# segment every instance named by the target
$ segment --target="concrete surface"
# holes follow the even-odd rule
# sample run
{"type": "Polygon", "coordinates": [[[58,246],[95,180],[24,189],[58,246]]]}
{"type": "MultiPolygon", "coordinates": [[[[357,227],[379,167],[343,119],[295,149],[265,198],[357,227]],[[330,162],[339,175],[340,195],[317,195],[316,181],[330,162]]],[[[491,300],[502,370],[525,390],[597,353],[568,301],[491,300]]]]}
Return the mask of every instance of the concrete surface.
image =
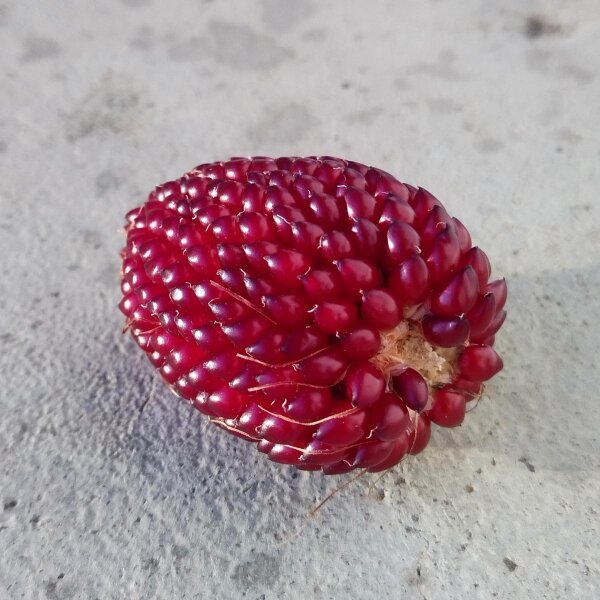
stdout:
{"type": "Polygon", "coordinates": [[[600,401],[599,397],[600,307],[600,6],[597,0],[549,1],[356,1],[164,2],[148,0],[63,1],[3,0],[0,4],[0,228],[0,375],[0,598],[319,599],[600,598],[600,401]],[[336,153],[380,166],[409,182],[427,185],[466,223],[510,284],[510,317],[497,342],[507,365],[462,429],[436,432],[427,453],[398,467],[368,490],[375,479],[363,478],[331,500],[311,519],[310,509],[345,478],[324,478],[271,464],[245,444],[216,429],[164,390],[132,341],[120,334],[118,275],[122,216],[156,184],[206,160],[247,154],[336,153]]]}

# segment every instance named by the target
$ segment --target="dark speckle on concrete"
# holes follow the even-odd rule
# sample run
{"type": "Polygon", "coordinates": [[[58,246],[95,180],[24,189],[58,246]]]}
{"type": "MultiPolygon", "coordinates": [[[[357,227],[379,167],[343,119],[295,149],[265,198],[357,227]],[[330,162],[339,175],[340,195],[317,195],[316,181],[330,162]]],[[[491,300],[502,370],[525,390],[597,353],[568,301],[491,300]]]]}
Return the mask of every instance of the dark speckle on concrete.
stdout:
{"type": "Polygon", "coordinates": [[[348,121],[353,124],[360,124],[371,125],[378,117],[384,113],[384,109],[382,107],[375,106],[350,113],[347,118],[348,121]]]}
{"type": "Polygon", "coordinates": [[[518,566],[514,561],[506,557],[503,560],[504,563],[509,570],[510,572],[514,572],[518,566]]]}
{"type": "Polygon", "coordinates": [[[50,581],[46,583],[44,589],[46,596],[49,600],[65,600],[81,596],[78,595],[78,590],[76,586],[69,586],[64,578],[64,574],[61,573],[54,581],[50,581]]]}
{"type": "Polygon", "coordinates": [[[562,28],[559,24],[551,22],[541,15],[529,15],[525,21],[524,32],[525,36],[530,39],[535,39],[543,36],[560,34],[562,32],[562,28]]]}
{"type": "Polygon", "coordinates": [[[97,176],[95,181],[96,193],[97,196],[103,196],[110,192],[115,190],[119,187],[121,183],[121,179],[113,171],[107,170],[102,172],[97,176]]]}
{"type": "Polygon", "coordinates": [[[320,42],[324,40],[327,36],[327,30],[319,28],[314,28],[316,29],[311,29],[307,31],[301,36],[303,40],[314,42],[320,42]]]}
{"type": "Polygon", "coordinates": [[[447,98],[435,98],[428,101],[429,106],[431,111],[438,114],[445,115],[455,114],[462,111],[462,106],[458,103],[451,99],[447,98]]]}
{"type": "Polygon", "coordinates": [[[102,247],[102,237],[97,231],[89,229],[82,229],[81,232],[81,238],[84,245],[91,247],[96,250],[102,247]]]}
{"type": "Polygon", "coordinates": [[[499,151],[503,148],[503,144],[501,141],[491,138],[483,138],[475,142],[476,148],[481,152],[487,154],[491,154],[495,153],[499,151]]]}
{"type": "Polygon", "coordinates": [[[178,41],[171,45],[168,50],[168,56],[170,60],[177,62],[191,62],[202,59],[209,50],[208,42],[206,38],[201,36],[194,36],[187,39],[178,41]]]}
{"type": "Polygon", "coordinates": [[[559,75],[565,78],[571,79],[577,83],[586,84],[590,82],[594,79],[595,74],[594,72],[579,65],[566,63],[560,66],[558,70],[559,75]]]}
{"type": "Polygon", "coordinates": [[[131,48],[145,52],[152,50],[156,44],[156,38],[153,30],[148,27],[142,27],[136,33],[135,37],[130,40],[129,44],[131,48]]]}
{"type": "Polygon", "coordinates": [[[394,77],[393,84],[394,88],[399,91],[405,91],[411,89],[411,81],[407,78],[402,76],[394,77]]]}
{"type": "Polygon", "coordinates": [[[205,35],[194,36],[175,43],[168,48],[168,56],[172,61],[179,62],[201,61],[207,58],[212,58],[219,64],[236,69],[250,70],[260,70],[267,69],[277,66],[293,57],[292,51],[279,45],[273,38],[258,33],[246,25],[241,25],[223,20],[216,19],[209,22],[205,35]]]}
{"type": "Polygon", "coordinates": [[[10,499],[10,500],[5,501],[3,507],[5,511],[11,510],[17,506],[18,502],[14,499],[10,499]]]}
{"type": "Polygon", "coordinates": [[[471,484],[467,484],[465,487],[465,491],[468,493],[472,493],[474,492],[474,488],[471,484]]]}
{"type": "Polygon", "coordinates": [[[581,203],[579,204],[575,204],[570,207],[570,211],[574,214],[578,215],[582,213],[588,213],[592,211],[593,205],[590,203],[581,203]]]}
{"type": "Polygon", "coordinates": [[[10,7],[7,4],[4,3],[0,4],[0,27],[4,26],[8,21],[9,11],[10,7]]]}
{"type": "Polygon", "coordinates": [[[314,14],[314,8],[312,4],[309,0],[262,0],[262,15],[265,26],[277,32],[286,31],[296,27],[301,21],[314,14]]]}
{"type": "Polygon", "coordinates": [[[457,58],[456,52],[451,48],[447,48],[442,50],[439,54],[439,58],[440,62],[449,64],[455,62],[457,58]]]}
{"type": "Polygon", "coordinates": [[[174,545],[172,549],[173,555],[175,559],[180,560],[186,557],[190,554],[190,550],[186,547],[181,545],[174,545]]]}
{"type": "Polygon", "coordinates": [[[152,557],[147,559],[142,562],[142,569],[148,572],[148,576],[152,576],[158,571],[160,562],[156,557],[152,557]]]}
{"type": "Polygon", "coordinates": [[[98,282],[111,289],[116,285],[118,274],[118,267],[112,263],[108,263],[100,272],[98,278],[98,282]]]}
{"type": "Polygon", "coordinates": [[[29,63],[53,57],[61,52],[61,47],[54,39],[43,36],[29,36],[23,40],[23,49],[21,57],[21,63],[29,63]]]}
{"type": "Polygon", "coordinates": [[[251,125],[247,131],[248,139],[257,146],[267,143],[278,143],[285,144],[292,140],[298,141],[304,138],[320,121],[313,115],[305,105],[297,103],[290,103],[281,106],[267,107],[258,121],[251,125]]]}
{"type": "Polygon", "coordinates": [[[140,107],[140,95],[129,88],[125,82],[118,82],[111,76],[105,76],[99,82],[80,102],[78,107],[71,113],[67,115],[67,138],[71,143],[93,135],[102,131],[114,134],[131,132],[142,118],[142,111],[140,107]]]}
{"type": "Polygon", "coordinates": [[[187,561],[185,560],[190,554],[190,550],[186,546],[180,545],[175,544],[172,549],[174,567],[177,574],[180,574],[186,570],[185,565],[187,561]]]}
{"type": "Polygon", "coordinates": [[[241,589],[255,588],[265,584],[271,585],[280,577],[281,565],[279,556],[275,556],[260,552],[249,557],[249,559],[237,565],[234,570],[231,578],[238,583],[241,589]]]}
{"type": "Polygon", "coordinates": [[[525,457],[521,457],[518,462],[524,463],[527,468],[530,472],[535,473],[536,471],[535,466],[529,462],[529,460],[525,457]]]}

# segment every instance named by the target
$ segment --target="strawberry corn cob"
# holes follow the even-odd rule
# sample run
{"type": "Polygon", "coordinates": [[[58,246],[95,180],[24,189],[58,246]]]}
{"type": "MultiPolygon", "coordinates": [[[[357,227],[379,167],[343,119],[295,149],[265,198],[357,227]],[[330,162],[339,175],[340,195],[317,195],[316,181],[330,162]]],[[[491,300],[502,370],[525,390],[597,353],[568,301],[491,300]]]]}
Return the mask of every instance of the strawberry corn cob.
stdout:
{"type": "Polygon", "coordinates": [[[126,245],[122,252],[122,298],[120,306],[131,334],[170,388],[220,427],[251,442],[273,461],[328,474],[345,473],[357,468],[375,472],[391,468],[406,455],[419,453],[429,441],[431,422],[450,428],[462,424],[468,402],[480,397],[484,383],[502,369],[502,360],[493,348],[495,335],[504,322],[507,288],[504,279],[490,280],[491,268],[485,252],[473,245],[467,229],[429,191],[403,183],[382,170],[333,157],[254,157],[200,165],[179,179],[158,186],[144,203],[126,216],[126,245]]]}

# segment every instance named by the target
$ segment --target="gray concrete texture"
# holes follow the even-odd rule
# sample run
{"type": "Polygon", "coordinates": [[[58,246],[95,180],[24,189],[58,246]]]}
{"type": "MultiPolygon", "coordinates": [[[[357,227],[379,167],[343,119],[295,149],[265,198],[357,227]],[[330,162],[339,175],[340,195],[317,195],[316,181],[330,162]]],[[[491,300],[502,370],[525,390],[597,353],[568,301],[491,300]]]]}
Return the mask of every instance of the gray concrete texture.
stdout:
{"type": "Polygon", "coordinates": [[[0,3],[0,258],[0,598],[49,599],[372,599],[591,599],[600,597],[600,413],[598,357],[600,353],[600,4],[595,0],[521,2],[402,0],[353,1],[165,2],[146,0],[64,1],[4,0],[0,3]],[[134,343],[120,333],[118,276],[122,218],[157,183],[177,176],[200,162],[247,154],[292,154],[337,154],[379,166],[406,181],[428,187],[466,224],[510,285],[509,318],[497,341],[506,366],[461,429],[435,431],[429,449],[381,478],[363,477],[333,498],[313,517],[310,509],[348,477],[323,477],[272,464],[249,445],[213,427],[164,389],[134,343]]]}

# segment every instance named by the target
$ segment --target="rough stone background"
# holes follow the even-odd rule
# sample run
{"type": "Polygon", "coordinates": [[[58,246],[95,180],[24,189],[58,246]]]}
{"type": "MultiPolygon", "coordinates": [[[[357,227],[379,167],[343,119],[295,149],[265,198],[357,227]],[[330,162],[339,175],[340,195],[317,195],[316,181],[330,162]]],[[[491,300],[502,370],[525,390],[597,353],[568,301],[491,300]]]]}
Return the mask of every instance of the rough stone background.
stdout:
{"type": "Polygon", "coordinates": [[[598,0],[544,1],[434,0],[201,2],[161,2],[157,0],[0,1],[0,347],[0,598],[49,599],[314,599],[600,598],[600,381],[598,372],[600,300],[600,7],[598,0]],[[206,160],[249,154],[338,154],[380,166],[408,181],[428,186],[464,221],[510,283],[510,317],[497,342],[507,367],[460,430],[436,431],[429,449],[379,480],[363,478],[328,502],[314,518],[308,512],[345,478],[324,478],[271,464],[244,443],[214,428],[164,390],[133,343],[120,334],[118,276],[122,218],[154,185],[206,160]]]}

